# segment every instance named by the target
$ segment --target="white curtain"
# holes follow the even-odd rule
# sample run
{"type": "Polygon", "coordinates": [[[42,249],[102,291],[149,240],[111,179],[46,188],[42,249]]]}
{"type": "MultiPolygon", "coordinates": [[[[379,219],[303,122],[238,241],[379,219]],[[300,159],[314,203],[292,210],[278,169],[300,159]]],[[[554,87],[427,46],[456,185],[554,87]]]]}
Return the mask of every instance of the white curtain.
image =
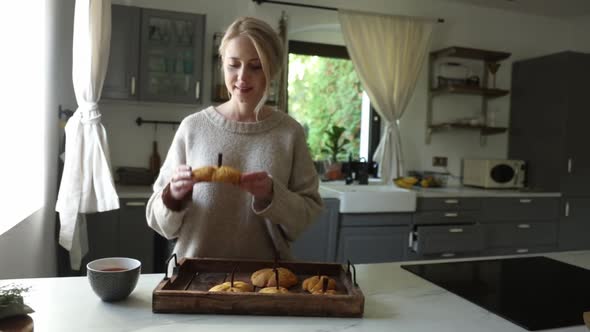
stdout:
{"type": "Polygon", "coordinates": [[[70,261],[73,269],[78,270],[82,258],[88,251],[85,213],[99,212],[118,209],[119,203],[111,173],[108,146],[106,132],[101,123],[101,115],[98,105],[107,68],[110,47],[111,27],[111,0],[77,0],[75,5],[72,76],[78,107],[74,114],[69,120],[65,128],[66,140],[64,168],[55,210],[59,212],[61,226],[58,243],[70,252],[70,261]]]}
{"type": "Polygon", "coordinates": [[[398,121],[402,116],[413,93],[419,74],[428,54],[434,24],[435,20],[354,12],[345,10],[339,10],[338,15],[347,49],[363,86],[376,110],[384,121],[384,130],[373,159],[379,163],[379,175],[384,183],[391,183],[392,179],[403,175],[404,171],[401,137],[398,125],[398,121]]]}

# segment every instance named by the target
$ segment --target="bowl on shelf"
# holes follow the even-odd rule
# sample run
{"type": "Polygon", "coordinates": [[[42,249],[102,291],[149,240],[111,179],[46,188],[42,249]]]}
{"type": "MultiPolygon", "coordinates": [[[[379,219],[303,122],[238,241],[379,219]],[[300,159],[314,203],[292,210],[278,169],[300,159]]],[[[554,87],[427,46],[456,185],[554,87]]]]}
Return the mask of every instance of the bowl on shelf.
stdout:
{"type": "Polygon", "coordinates": [[[120,301],[128,297],[137,285],[138,279],[141,272],[141,261],[132,258],[122,257],[109,257],[95,260],[87,264],[87,276],[92,289],[97,296],[106,302],[120,301]]]}

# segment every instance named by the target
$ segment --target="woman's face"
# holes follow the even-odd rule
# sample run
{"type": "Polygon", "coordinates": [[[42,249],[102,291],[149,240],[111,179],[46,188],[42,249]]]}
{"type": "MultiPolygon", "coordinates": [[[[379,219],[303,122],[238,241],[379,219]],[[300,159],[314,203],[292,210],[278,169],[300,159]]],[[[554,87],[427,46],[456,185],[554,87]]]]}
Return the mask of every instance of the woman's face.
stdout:
{"type": "Polygon", "coordinates": [[[223,59],[224,77],[226,86],[232,97],[240,103],[256,106],[264,94],[266,81],[260,59],[254,45],[248,37],[242,36],[238,36],[228,41],[223,59]]]}

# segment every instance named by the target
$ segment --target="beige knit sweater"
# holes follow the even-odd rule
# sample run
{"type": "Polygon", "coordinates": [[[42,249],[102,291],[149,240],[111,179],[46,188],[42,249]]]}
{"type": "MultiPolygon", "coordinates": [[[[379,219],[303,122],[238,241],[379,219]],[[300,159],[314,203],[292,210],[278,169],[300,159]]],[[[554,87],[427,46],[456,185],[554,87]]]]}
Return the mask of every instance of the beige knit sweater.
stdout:
{"type": "Polygon", "coordinates": [[[178,238],[174,250],[178,257],[203,257],[273,259],[275,247],[282,259],[292,259],[289,244],[316,218],[322,208],[322,201],[318,191],[319,180],[307,147],[302,127],[293,119],[283,112],[276,111],[260,122],[238,122],[225,119],[213,106],[185,118],[180,125],[153,188],[154,192],[149,200],[146,211],[148,225],[167,239],[178,238]],[[170,181],[173,172],[178,165],[185,164],[195,168],[210,165],[217,165],[218,153],[223,153],[223,165],[231,166],[243,172],[266,171],[273,177],[273,198],[271,204],[261,211],[254,211],[252,195],[231,184],[219,183],[198,183],[193,186],[192,199],[182,211],[176,212],[167,208],[162,201],[162,191],[170,181]]]}

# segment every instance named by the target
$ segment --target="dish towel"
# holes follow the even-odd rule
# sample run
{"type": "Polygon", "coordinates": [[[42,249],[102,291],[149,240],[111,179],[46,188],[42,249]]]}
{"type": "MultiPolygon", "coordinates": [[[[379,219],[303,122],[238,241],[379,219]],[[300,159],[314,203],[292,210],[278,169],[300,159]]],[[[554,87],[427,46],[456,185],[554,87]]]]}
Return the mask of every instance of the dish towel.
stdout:
{"type": "Polygon", "coordinates": [[[72,73],[73,82],[78,108],[66,124],[65,131],[66,138],[64,167],[55,210],[60,214],[60,226],[59,244],[70,252],[70,261],[72,269],[79,270],[82,258],[88,250],[86,223],[85,213],[102,212],[119,208],[119,201],[115,188],[110,167],[109,150],[106,132],[101,123],[101,115],[98,105],[107,68],[110,48],[111,24],[111,0],[77,0],[75,6],[72,73]]]}

